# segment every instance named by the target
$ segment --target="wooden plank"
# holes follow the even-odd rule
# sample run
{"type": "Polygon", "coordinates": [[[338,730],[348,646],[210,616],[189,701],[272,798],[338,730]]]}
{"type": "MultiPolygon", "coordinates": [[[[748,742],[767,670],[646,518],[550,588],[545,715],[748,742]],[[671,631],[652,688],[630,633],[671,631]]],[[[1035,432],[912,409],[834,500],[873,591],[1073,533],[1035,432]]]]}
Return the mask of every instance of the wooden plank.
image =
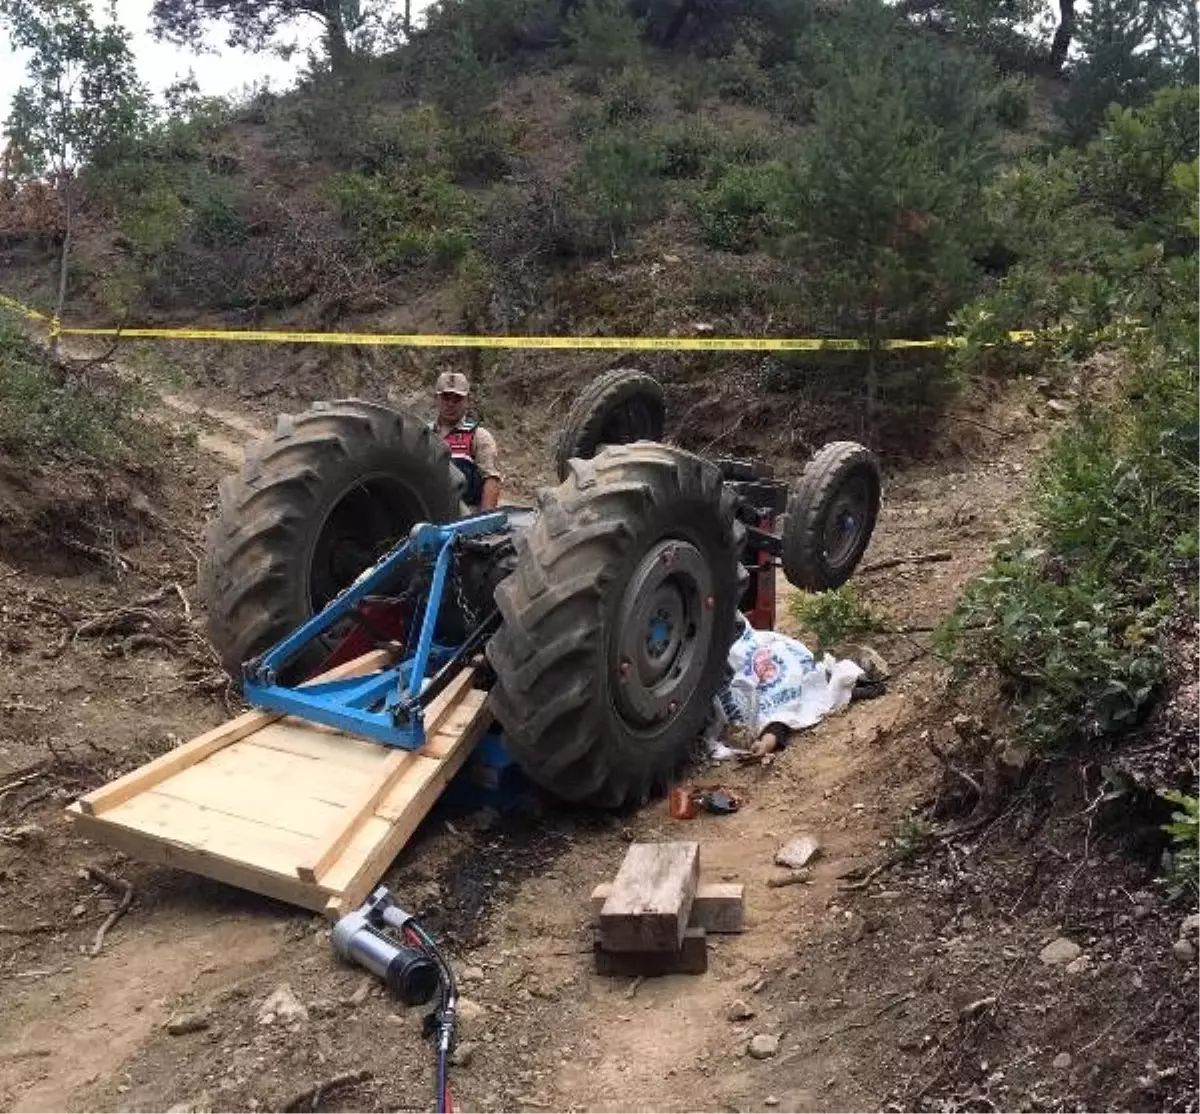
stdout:
{"type": "Polygon", "coordinates": [[[290,875],[296,859],[311,842],[311,836],[224,812],[219,806],[201,805],[173,797],[157,788],[138,795],[115,810],[103,814],[131,831],[141,832],[149,838],[165,840],[207,852],[217,853],[259,869],[290,875]]]}
{"type": "Polygon", "coordinates": [[[345,768],[360,770],[369,775],[379,767],[381,749],[378,744],[332,731],[321,730],[324,725],[302,723],[295,721],[282,720],[271,724],[240,742],[238,746],[249,746],[296,759],[300,765],[323,769],[332,764],[345,768]]]}
{"type": "MultiPolygon", "coordinates": [[[[362,794],[335,817],[303,862],[296,867],[297,875],[306,882],[315,883],[340,855],[358,828],[374,811],[407,767],[413,764],[413,751],[393,750],[384,760],[375,779],[362,794]]],[[[471,687],[475,676],[474,670],[466,668],[431,702],[426,712],[425,727],[427,742],[431,741],[457,703],[471,687]]]]}
{"type": "Polygon", "coordinates": [[[606,950],[624,952],[673,951],[681,947],[688,924],[699,877],[699,844],[695,842],[665,842],[652,844],[634,844],[629,848],[600,914],[599,931],[606,950]]]}
{"type": "Polygon", "coordinates": [[[403,777],[379,805],[380,814],[397,816],[391,823],[375,816],[365,823],[321,881],[323,886],[335,894],[326,907],[326,915],[335,918],[359,906],[405,844],[491,724],[493,719],[486,693],[473,689],[467,693],[459,707],[470,716],[447,753],[435,765],[432,759],[420,759],[421,777],[410,785],[403,777]]]}
{"type": "Polygon", "coordinates": [[[329,899],[329,894],[321,888],[302,883],[290,873],[279,873],[249,865],[245,861],[182,844],[160,835],[150,836],[110,819],[112,812],[98,817],[83,812],[76,801],[67,810],[74,825],[81,836],[115,848],[138,860],[193,873],[311,911],[322,912],[329,899]]]}
{"type": "MultiPolygon", "coordinates": [[[[744,932],[744,885],[740,883],[700,883],[696,891],[688,924],[688,928],[703,928],[707,934],[733,934],[744,932]]],[[[595,887],[591,895],[592,918],[598,919],[605,902],[612,891],[612,884],[606,883],[595,887]]]]}
{"type": "MultiPolygon", "coordinates": [[[[164,755],[80,798],[78,802],[83,813],[93,815],[117,806],[175,773],[248,736],[282,717],[277,713],[262,711],[250,711],[183,744],[164,755]]],[[[346,663],[305,683],[333,680],[364,674],[380,669],[391,660],[391,652],[380,649],[346,663]]]]}
{"type": "MultiPolygon", "coordinates": [[[[344,805],[318,799],[306,790],[300,790],[261,778],[238,779],[207,769],[207,761],[186,769],[148,790],[146,794],[157,794],[188,805],[297,836],[309,844],[318,839],[334,818],[343,813],[344,805]],[[273,784],[274,791],[266,791],[273,784]]],[[[140,794],[120,807],[121,817],[128,820],[126,809],[133,808],[144,795],[140,794]]]]}
{"type": "Polygon", "coordinates": [[[605,976],[630,977],[655,977],[673,974],[704,974],[707,970],[708,951],[705,931],[701,928],[687,928],[678,950],[630,951],[613,952],[604,949],[599,930],[593,933],[593,958],[596,973],[605,976]]]}

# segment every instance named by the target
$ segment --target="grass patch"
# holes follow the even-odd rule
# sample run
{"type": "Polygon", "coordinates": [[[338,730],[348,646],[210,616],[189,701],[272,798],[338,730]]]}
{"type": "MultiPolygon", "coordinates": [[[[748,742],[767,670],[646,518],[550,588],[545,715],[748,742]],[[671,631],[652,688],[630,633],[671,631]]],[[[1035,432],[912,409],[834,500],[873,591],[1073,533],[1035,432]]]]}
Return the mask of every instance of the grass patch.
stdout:
{"type": "Polygon", "coordinates": [[[839,588],[819,593],[798,592],[790,599],[789,608],[792,617],[803,630],[816,636],[822,649],[851,641],[866,634],[885,631],[887,625],[885,617],[860,598],[854,583],[848,583],[839,588]]]}
{"type": "Polygon", "coordinates": [[[12,324],[0,319],[0,450],[13,457],[115,463],[140,455],[155,440],[153,429],[139,417],[145,400],[141,388],[108,373],[89,370],[75,373],[51,361],[45,352],[12,324]]]}

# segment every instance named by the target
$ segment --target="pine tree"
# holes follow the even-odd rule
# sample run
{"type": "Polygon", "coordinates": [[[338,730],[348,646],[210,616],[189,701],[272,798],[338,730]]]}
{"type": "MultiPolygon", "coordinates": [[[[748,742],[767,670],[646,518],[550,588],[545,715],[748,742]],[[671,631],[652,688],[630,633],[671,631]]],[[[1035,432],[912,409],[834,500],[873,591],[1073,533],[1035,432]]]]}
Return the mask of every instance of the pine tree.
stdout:
{"type": "Polygon", "coordinates": [[[986,74],[944,51],[907,41],[875,25],[874,38],[862,41],[842,73],[817,99],[814,128],[793,170],[785,209],[798,234],[796,242],[811,273],[807,283],[809,297],[822,307],[830,325],[867,342],[867,421],[876,416],[879,392],[879,356],[885,336],[942,327],[951,309],[973,291],[978,269],[972,259],[983,241],[982,193],[993,163],[992,126],[986,106],[986,74]]]}

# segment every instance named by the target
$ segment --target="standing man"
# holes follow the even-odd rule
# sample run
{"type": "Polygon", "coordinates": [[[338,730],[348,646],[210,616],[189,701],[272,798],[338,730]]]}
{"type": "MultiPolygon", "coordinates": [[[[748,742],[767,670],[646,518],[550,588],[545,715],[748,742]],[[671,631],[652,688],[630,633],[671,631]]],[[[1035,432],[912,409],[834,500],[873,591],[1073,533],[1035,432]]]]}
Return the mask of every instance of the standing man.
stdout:
{"type": "Polygon", "coordinates": [[[493,435],[474,420],[466,417],[470,386],[468,378],[463,373],[447,371],[439,374],[436,385],[438,410],[437,431],[445,440],[455,464],[463,474],[466,484],[463,500],[474,513],[492,510],[498,505],[501,487],[497,444],[493,435]]]}

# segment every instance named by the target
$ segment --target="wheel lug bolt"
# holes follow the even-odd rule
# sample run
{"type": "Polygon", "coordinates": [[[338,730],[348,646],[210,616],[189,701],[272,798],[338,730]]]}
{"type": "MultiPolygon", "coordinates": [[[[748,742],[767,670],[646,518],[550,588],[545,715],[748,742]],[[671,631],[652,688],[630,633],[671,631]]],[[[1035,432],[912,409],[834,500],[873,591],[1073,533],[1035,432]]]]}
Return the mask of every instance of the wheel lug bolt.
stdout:
{"type": "Polygon", "coordinates": [[[712,610],[715,605],[715,601],[713,596],[707,596],[704,601],[704,607],[708,610],[712,610]]]}
{"type": "Polygon", "coordinates": [[[622,676],[627,676],[632,668],[632,664],[627,658],[620,663],[620,672],[622,676]]]}
{"type": "Polygon", "coordinates": [[[669,714],[673,715],[677,713],[679,709],[679,705],[676,701],[671,701],[668,706],[668,710],[669,714]]]}

